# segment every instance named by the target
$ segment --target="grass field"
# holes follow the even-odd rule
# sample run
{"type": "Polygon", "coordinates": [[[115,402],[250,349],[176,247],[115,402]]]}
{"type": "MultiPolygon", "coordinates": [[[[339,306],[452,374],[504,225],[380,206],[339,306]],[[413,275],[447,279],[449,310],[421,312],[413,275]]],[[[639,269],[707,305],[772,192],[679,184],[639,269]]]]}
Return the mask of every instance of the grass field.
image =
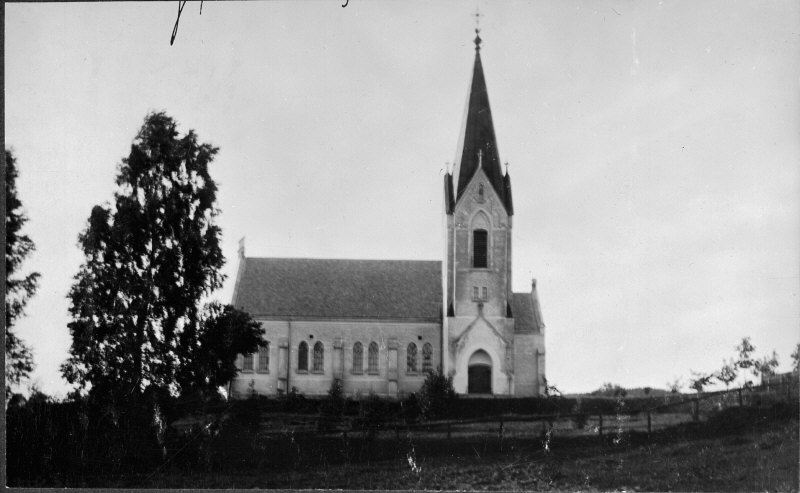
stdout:
{"type": "Polygon", "coordinates": [[[206,470],[201,472],[166,468],[148,473],[108,479],[88,479],[82,486],[162,488],[301,488],[477,490],[570,490],[798,491],[798,422],[796,417],[791,419],[763,420],[743,425],[731,422],[683,424],[655,431],[651,436],[638,432],[609,433],[603,437],[559,435],[558,431],[550,438],[510,431],[502,439],[495,433],[454,433],[450,440],[440,434],[420,432],[399,435],[383,433],[375,437],[300,434],[265,440],[263,457],[236,455],[236,440],[258,440],[258,436],[242,435],[224,446],[230,451],[224,458],[209,462],[206,470]]]}

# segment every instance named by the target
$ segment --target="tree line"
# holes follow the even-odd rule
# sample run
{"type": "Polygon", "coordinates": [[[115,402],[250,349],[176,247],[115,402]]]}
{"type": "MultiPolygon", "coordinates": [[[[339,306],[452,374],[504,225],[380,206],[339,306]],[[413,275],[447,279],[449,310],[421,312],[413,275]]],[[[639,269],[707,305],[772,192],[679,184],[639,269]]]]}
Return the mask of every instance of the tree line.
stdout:
{"type": "MultiPolygon", "coordinates": [[[[729,359],[723,360],[722,364],[718,370],[711,372],[690,371],[689,387],[699,393],[715,382],[723,384],[726,390],[739,379],[742,387],[749,387],[755,383],[747,377],[761,378],[768,377],[776,374],[776,370],[779,365],[778,354],[774,349],[771,354],[759,357],[755,356],[756,347],[752,344],[750,337],[744,337],[740,343],[735,348],[735,355],[729,359]]],[[[800,370],[800,343],[798,343],[791,355],[793,371],[796,375],[800,370]]],[[[680,384],[680,379],[670,384],[673,389],[680,384]]]]}

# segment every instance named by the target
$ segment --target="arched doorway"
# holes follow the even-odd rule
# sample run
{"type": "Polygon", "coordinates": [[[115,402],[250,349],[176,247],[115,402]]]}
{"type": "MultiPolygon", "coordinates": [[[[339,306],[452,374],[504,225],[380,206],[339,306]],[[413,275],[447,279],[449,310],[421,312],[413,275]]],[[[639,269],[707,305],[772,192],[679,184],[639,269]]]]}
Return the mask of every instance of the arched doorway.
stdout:
{"type": "Polygon", "coordinates": [[[477,350],[471,356],[468,363],[468,394],[492,394],[492,362],[490,357],[486,351],[482,350],[477,350]]]}

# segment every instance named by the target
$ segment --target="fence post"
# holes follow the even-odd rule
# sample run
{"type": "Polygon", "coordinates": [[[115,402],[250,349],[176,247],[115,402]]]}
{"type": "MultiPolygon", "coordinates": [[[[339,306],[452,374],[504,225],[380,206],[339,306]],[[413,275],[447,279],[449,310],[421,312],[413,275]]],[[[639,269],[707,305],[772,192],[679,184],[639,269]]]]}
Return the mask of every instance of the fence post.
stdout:
{"type": "Polygon", "coordinates": [[[499,438],[501,439],[503,438],[504,430],[504,423],[501,415],[499,426],[499,438]]]}
{"type": "Polygon", "coordinates": [[[698,422],[699,418],[699,400],[695,398],[692,402],[693,416],[693,420],[698,422]]]}
{"type": "Polygon", "coordinates": [[[648,435],[652,434],[651,433],[651,413],[648,409],[647,416],[647,427],[648,435]]]}
{"type": "Polygon", "coordinates": [[[742,390],[743,389],[739,388],[737,390],[738,395],[738,399],[739,407],[742,407],[743,405],[742,390]]]}
{"type": "Polygon", "coordinates": [[[452,425],[451,422],[448,422],[447,425],[447,436],[448,440],[451,439],[451,429],[452,425]]]}
{"type": "Polygon", "coordinates": [[[601,439],[603,436],[603,418],[602,414],[600,414],[598,415],[599,419],[599,424],[598,428],[599,436],[601,439]]]}

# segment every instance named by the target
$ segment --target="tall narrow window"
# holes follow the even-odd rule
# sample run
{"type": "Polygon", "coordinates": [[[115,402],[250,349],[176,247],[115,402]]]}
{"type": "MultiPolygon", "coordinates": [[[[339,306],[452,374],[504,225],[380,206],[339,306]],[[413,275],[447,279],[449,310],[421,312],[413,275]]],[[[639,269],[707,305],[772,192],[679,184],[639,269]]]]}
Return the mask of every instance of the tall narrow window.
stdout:
{"type": "Polygon", "coordinates": [[[373,341],[370,343],[368,351],[368,373],[378,373],[378,357],[379,349],[377,343],[373,341]]]}
{"type": "Polygon", "coordinates": [[[243,366],[242,370],[244,371],[248,371],[252,372],[253,370],[253,354],[252,353],[244,355],[243,362],[243,366]]]}
{"type": "Polygon", "coordinates": [[[482,287],[482,299],[484,300],[488,300],[488,292],[487,287],[482,287]]]}
{"type": "Polygon", "coordinates": [[[259,348],[258,353],[258,372],[269,372],[269,342],[267,342],[265,346],[259,348]]]}
{"type": "Polygon", "coordinates": [[[473,301],[479,301],[479,289],[477,286],[473,286],[473,293],[472,297],[473,301]]]}
{"type": "Polygon", "coordinates": [[[324,372],[324,348],[323,343],[319,341],[314,345],[313,354],[313,372],[324,372]]]}
{"type": "Polygon", "coordinates": [[[423,372],[429,372],[433,371],[433,351],[432,347],[430,343],[426,343],[423,347],[422,353],[423,359],[423,372]]]}
{"type": "Polygon", "coordinates": [[[301,371],[308,371],[308,345],[304,340],[299,344],[298,351],[298,364],[297,369],[301,371]]]}
{"type": "Polygon", "coordinates": [[[363,369],[363,346],[360,342],[356,342],[353,347],[353,356],[352,369],[353,373],[362,373],[363,369]]]}
{"type": "Polygon", "coordinates": [[[410,343],[407,348],[407,373],[415,373],[417,370],[417,347],[415,343],[410,343]]]}
{"type": "Polygon", "coordinates": [[[487,259],[488,235],[486,230],[478,229],[473,231],[473,268],[485,268],[488,266],[487,259]]]}

